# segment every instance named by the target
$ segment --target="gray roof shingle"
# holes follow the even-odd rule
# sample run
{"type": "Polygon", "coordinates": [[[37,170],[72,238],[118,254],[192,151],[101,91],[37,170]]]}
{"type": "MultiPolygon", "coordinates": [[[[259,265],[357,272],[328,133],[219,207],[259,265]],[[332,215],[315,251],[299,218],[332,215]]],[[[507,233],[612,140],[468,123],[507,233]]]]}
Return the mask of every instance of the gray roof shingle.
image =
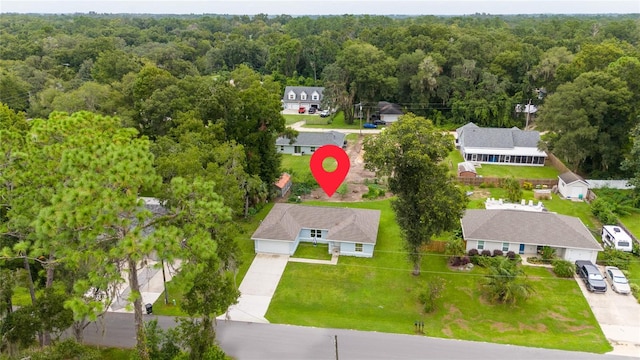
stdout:
{"type": "MultiPolygon", "coordinates": [[[[292,145],[299,146],[312,146],[335,145],[339,147],[343,146],[346,135],[340,132],[334,131],[330,131],[328,132],[300,132],[292,145]]],[[[290,140],[285,137],[280,137],[276,139],[276,146],[286,145],[290,145],[290,140]]]]}
{"type": "Polygon", "coordinates": [[[566,184],[570,184],[576,182],[582,182],[588,185],[588,183],[581,177],[574,173],[570,171],[569,171],[559,175],[559,178],[566,184]]]}
{"type": "Polygon", "coordinates": [[[319,101],[323,100],[323,95],[324,87],[315,87],[293,86],[286,86],[284,92],[283,101],[292,101],[288,99],[288,95],[292,90],[296,94],[296,98],[294,101],[301,101],[300,96],[303,92],[307,94],[307,101],[312,101],[311,96],[314,92],[318,92],[319,96],[319,101]]]}
{"type": "Polygon", "coordinates": [[[301,229],[317,229],[328,230],[326,239],[333,241],[376,244],[380,217],[380,211],[377,210],[325,207],[277,203],[272,209],[251,237],[253,239],[268,239],[290,241],[294,241],[301,229]]]}
{"type": "Polygon", "coordinates": [[[461,220],[463,236],[466,240],[479,240],[518,243],[533,245],[544,245],[569,248],[597,250],[603,249],[593,237],[581,220],[575,217],[546,212],[532,212],[513,210],[492,210],[468,209],[461,220]]]}
{"type": "Polygon", "coordinates": [[[491,148],[510,149],[516,147],[530,147],[537,148],[540,137],[539,131],[524,131],[514,127],[509,129],[505,128],[481,128],[471,122],[457,129],[458,137],[460,145],[464,147],[481,148],[491,148]]]}

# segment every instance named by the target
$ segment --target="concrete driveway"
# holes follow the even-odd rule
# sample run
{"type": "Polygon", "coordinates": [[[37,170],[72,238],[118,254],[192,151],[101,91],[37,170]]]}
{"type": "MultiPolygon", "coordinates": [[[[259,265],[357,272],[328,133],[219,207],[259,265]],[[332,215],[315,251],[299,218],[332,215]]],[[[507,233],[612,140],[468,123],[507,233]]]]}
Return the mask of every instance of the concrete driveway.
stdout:
{"type": "MultiPolygon", "coordinates": [[[[632,295],[621,295],[614,292],[611,288],[609,282],[607,292],[603,294],[589,292],[586,288],[583,280],[576,275],[576,279],[584,295],[604,334],[614,348],[611,354],[640,357],[640,305],[632,295]]],[[[604,274],[603,267],[598,266],[601,272],[604,274]]]]}
{"type": "Polygon", "coordinates": [[[289,259],[289,256],[284,255],[266,254],[256,254],[256,255],[239,288],[241,295],[237,304],[231,306],[226,313],[217,318],[221,320],[228,320],[263,323],[269,323],[264,317],[289,259]]]}

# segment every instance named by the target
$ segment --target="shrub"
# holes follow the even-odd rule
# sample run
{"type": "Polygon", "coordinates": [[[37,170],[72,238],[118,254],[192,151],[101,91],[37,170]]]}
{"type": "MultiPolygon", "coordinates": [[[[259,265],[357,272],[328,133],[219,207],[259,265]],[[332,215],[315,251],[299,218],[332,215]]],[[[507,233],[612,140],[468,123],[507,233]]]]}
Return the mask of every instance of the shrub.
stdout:
{"type": "Polygon", "coordinates": [[[482,250],[481,255],[484,257],[490,257],[491,255],[491,251],[487,249],[483,249],[485,250],[482,250]]]}
{"type": "Polygon", "coordinates": [[[504,258],[500,257],[480,256],[482,257],[477,257],[477,265],[482,267],[489,268],[494,266],[504,259],[504,258]]]}
{"type": "Polygon", "coordinates": [[[564,260],[557,259],[552,261],[553,268],[553,272],[559,277],[566,278],[572,278],[575,272],[575,268],[574,264],[568,261],[564,260]]]}
{"type": "Polygon", "coordinates": [[[379,197],[383,197],[386,193],[386,191],[378,186],[373,184],[369,184],[371,185],[368,185],[368,192],[362,195],[362,198],[369,199],[375,199],[379,197]]]}
{"type": "Polygon", "coordinates": [[[630,283],[630,288],[633,295],[637,300],[639,304],[640,302],[640,287],[639,285],[634,283],[630,283]]]}
{"type": "Polygon", "coordinates": [[[628,270],[631,260],[632,254],[613,248],[607,248],[599,254],[600,258],[598,262],[606,266],[615,266],[622,270],[628,270]]]}
{"type": "Polygon", "coordinates": [[[529,182],[523,182],[522,188],[525,190],[532,190],[533,188],[533,184],[529,182]]]}
{"type": "Polygon", "coordinates": [[[471,257],[477,256],[479,255],[479,251],[478,250],[474,248],[475,249],[470,249],[468,252],[468,256],[471,257]]]}
{"type": "Polygon", "coordinates": [[[496,257],[505,255],[503,251],[499,249],[495,249],[493,252],[493,256],[496,257]]]}
{"type": "Polygon", "coordinates": [[[514,260],[516,259],[516,255],[514,251],[508,251],[506,255],[506,257],[510,259],[510,260],[514,260]]]}
{"type": "Polygon", "coordinates": [[[463,266],[468,264],[472,261],[471,260],[468,256],[464,256],[460,258],[461,260],[461,261],[460,265],[463,266]]]}
{"type": "Polygon", "coordinates": [[[439,277],[435,277],[434,279],[428,282],[426,288],[419,294],[418,298],[423,307],[425,313],[433,312],[436,308],[436,300],[441,297],[442,290],[444,289],[444,280],[439,277]]]}
{"type": "Polygon", "coordinates": [[[614,206],[610,203],[604,198],[599,197],[592,201],[590,206],[592,214],[597,217],[600,222],[604,224],[615,224],[617,221],[617,217],[614,212],[614,206]]]}
{"type": "Polygon", "coordinates": [[[543,246],[543,247],[540,254],[542,259],[544,263],[550,263],[551,261],[555,256],[556,250],[548,246],[543,246]]]}

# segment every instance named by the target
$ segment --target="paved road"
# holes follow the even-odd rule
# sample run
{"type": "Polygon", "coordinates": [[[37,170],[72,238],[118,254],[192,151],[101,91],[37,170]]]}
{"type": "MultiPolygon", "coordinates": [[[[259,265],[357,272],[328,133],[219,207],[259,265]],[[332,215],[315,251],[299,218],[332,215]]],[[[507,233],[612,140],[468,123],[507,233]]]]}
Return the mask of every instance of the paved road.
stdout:
{"type": "MultiPolygon", "coordinates": [[[[563,351],[475,342],[434,338],[423,336],[392,334],[347,330],[227,321],[218,321],[217,338],[224,351],[229,355],[239,360],[252,359],[292,359],[336,359],[335,339],[337,335],[339,360],[358,359],[501,359],[506,358],[530,360],[546,359],[586,360],[595,359],[628,360],[628,357],[563,351]]],[[[104,321],[106,331],[103,336],[99,327],[92,324],[85,331],[85,342],[89,344],[117,347],[134,347],[135,337],[132,314],[120,313],[108,313],[104,321]]],[[[157,317],[160,327],[167,328],[175,325],[174,319],[170,317],[146,315],[147,321],[157,317]]]]}
{"type": "Polygon", "coordinates": [[[335,131],[340,132],[346,134],[379,134],[383,128],[371,129],[342,129],[324,128],[320,128],[302,127],[305,123],[304,121],[300,121],[288,126],[300,132],[322,132],[335,131]]]}

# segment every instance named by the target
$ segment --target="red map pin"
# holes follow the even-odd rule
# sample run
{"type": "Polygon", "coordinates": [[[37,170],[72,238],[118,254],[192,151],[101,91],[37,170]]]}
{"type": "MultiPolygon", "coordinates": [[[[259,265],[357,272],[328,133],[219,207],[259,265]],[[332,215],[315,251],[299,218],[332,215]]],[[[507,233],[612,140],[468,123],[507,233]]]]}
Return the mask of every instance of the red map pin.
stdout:
{"type": "Polygon", "coordinates": [[[310,169],[314,177],[320,186],[329,197],[332,196],[344,180],[350,169],[350,160],[346,152],[340,147],[333,145],[324,145],[316,150],[311,157],[310,162],[310,169]],[[325,171],[322,164],[325,159],[330,157],[335,159],[337,163],[337,168],[332,172],[325,171]]]}

